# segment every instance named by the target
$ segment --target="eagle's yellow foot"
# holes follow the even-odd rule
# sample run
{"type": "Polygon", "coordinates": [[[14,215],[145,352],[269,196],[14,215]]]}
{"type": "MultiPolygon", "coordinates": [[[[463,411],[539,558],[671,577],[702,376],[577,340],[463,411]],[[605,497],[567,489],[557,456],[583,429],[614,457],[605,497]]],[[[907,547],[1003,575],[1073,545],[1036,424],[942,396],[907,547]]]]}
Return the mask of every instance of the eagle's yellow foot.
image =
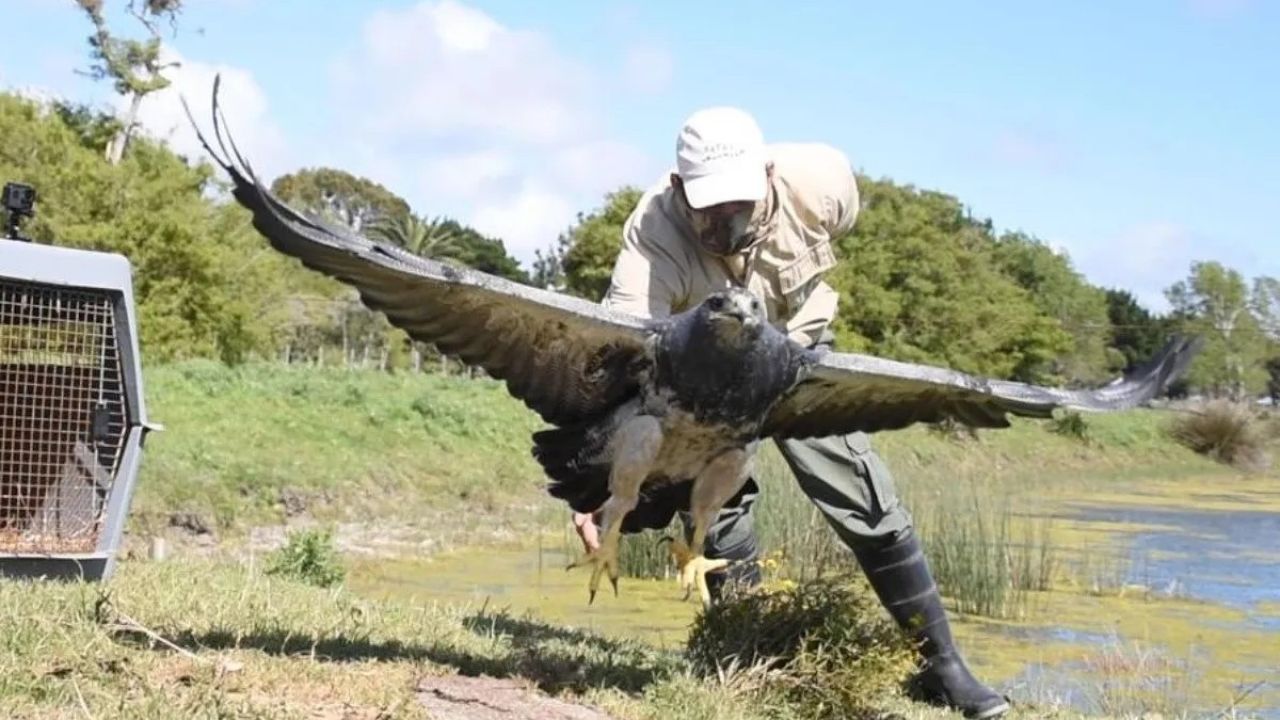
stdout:
{"type": "Polygon", "coordinates": [[[711,607],[711,598],[705,577],[706,573],[726,567],[731,563],[726,559],[710,560],[700,554],[694,554],[685,543],[678,539],[671,539],[670,552],[678,569],[678,583],[685,592],[684,600],[687,600],[695,588],[698,592],[704,607],[711,607]]]}
{"type": "Polygon", "coordinates": [[[616,597],[618,593],[618,585],[619,569],[617,555],[617,540],[610,542],[607,536],[599,547],[594,551],[587,553],[576,561],[567,566],[566,570],[589,565],[594,566],[589,583],[589,604],[593,603],[599,587],[601,577],[607,573],[616,597]]]}

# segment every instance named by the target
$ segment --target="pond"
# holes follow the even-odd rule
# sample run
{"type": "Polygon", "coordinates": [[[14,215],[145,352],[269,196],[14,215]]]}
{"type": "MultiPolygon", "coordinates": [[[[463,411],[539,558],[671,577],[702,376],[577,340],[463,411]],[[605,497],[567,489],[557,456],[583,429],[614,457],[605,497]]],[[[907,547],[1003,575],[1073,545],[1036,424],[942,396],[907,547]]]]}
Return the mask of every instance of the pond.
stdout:
{"type": "Polygon", "coordinates": [[[1175,502],[1168,506],[1075,501],[1058,515],[1080,525],[1125,529],[1111,534],[1108,552],[1122,557],[1119,591],[1101,592],[1090,589],[1044,593],[1032,618],[1018,625],[975,622],[965,636],[981,666],[985,666],[1008,692],[1044,702],[1066,704],[1086,712],[1137,713],[1154,706],[1168,713],[1189,708],[1206,713],[1223,710],[1236,695],[1245,696],[1239,707],[1253,717],[1280,720],[1280,512],[1225,507],[1194,509],[1175,502]]]}
{"type": "MultiPolygon", "coordinates": [[[[1154,709],[1168,713],[1189,708],[1209,712],[1223,709],[1238,693],[1247,696],[1240,708],[1255,717],[1280,719],[1280,511],[1182,505],[1094,500],[1064,502],[1057,514],[1076,524],[1106,529],[1112,550],[1126,557],[1121,592],[1078,587],[1033,594],[1031,616],[1018,622],[956,616],[954,632],[977,674],[1016,699],[1117,715],[1154,709]]],[[[539,546],[465,550],[421,560],[383,560],[355,565],[350,583],[357,592],[418,603],[443,602],[487,607],[610,635],[640,639],[660,647],[681,647],[698,608],[696,598],[684,601],[675,581],[622,578],[616,598],[606,583],[593,604],[587,605],[588,569],[565,571],[570,558],[563,540],[541,540],[539,546]]]]}
{"type": "Polygon", "coordinates": [[[1137,524],[1154,528],[1134,534],[1127,544],[1129,572],[1127,582],[1159,589],[1162,593],[1199,599],[1251,611],[1251,621],[1265,629],[1280,630],[1280,618],[1257,611],[1273,603],[1280,603],[1280,513],[1237,510],[1194,510],[1175,508],[1120,506],[1102,507],[1079,504],[1078,519],[1083,521],[1137,524]]]}
{"type": "Polygon", "coordinates": [[[352,568],[351,587],[364,594],[417,603],[444,602],[507,611],[514,615],[532,614],[539,619],[614,636],[634,638],[661,647],[682,646],[697,609],[696,597],[685,603],[675,582],[621,577],[617,597],[605,579],[594,602],[588,604],[589,568],[565,570],[574,558],[559,545],[549,544],[541,547],[505,547],[470,549],[422,560],[383,560],[358,563],[352,568]]]}

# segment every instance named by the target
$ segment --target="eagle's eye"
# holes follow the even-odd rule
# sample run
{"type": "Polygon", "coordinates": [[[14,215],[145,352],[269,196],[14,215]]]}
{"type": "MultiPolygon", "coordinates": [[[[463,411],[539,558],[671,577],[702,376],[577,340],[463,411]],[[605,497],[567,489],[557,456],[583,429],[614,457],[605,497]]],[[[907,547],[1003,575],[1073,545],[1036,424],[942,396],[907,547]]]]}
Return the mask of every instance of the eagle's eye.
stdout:
{"type": "Polygon", "coordinates": [[[708,304],[711,309],[717,311],[721,310],[724,306],[724,299],[719,295],[709,298],[708,304]]]}

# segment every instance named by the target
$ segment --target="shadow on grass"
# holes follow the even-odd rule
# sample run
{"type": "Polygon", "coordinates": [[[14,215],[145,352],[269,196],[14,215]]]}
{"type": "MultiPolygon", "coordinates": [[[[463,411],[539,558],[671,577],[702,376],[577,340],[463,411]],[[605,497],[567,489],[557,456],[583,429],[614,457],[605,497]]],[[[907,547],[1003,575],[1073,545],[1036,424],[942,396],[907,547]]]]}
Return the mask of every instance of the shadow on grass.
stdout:
{"type": "MultiPolygon", "coordinates": [[[[400,661],[417,662],[425,661],[454,668],[461,676],[529,679],[545,692],[554,693],[566,690],[580,693],[589,689],[610,688],[637,694],[648,686],[677,672],[682,665],[680,657],[636,643],[608,639],[527,619],[517,619],[504,612],[481,612],[464,617],[462,625],[486,647],[478,650],[442,642],[420,644],[342,634],[323,636],[284,629],[246,633],[218,630],[199,632],[184,630],[161,632],[167,641],[190,651],[248,649],[279,657],[296,656],[322,662],[400,661]]],[[[172,651],[169,647],[140,630],[121,628],[111,631],[116,642],[143,650],[172,651]]]]}

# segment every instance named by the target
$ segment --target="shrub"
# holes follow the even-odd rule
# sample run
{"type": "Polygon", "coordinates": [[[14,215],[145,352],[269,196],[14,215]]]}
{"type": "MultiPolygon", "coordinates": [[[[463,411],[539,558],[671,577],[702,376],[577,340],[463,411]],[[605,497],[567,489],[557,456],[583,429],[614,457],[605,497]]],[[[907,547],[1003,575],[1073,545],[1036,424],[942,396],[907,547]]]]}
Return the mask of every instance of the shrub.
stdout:
{"type": "Polygon", "coordinates": [[[861,580],[825,579],[799,584],[789,582],[740,593],[733,593],[694,620],[686,651],[696,671],[733,682],[747,690],[760,693],[763,700],[784,704],[786,717],[823,718],[873,716],[886,694],[897,690],[915,668],[916,656],[908,638],[882,612],[870,588],[861,580]]]}
{"type": "Polygon", "coordinates": [[[1264,449],[1267,439],[1263,422],[1252,408],[1244,404],[1221,400],[1213,400],[1191,409],[1182,414],[1170,424],[1168,432],[1174,440],[1196,452],[1237,467],[1251,469],[1266,465],[1264,449]]]}
{"type": "Polygon", "coordinates": [[[287,577],[321,587],[330,587],[345,580],[345,569],[342,565],[332,538],[331,532],[323,530],[304,530],[290,533],[284,546],[273,554],[266,570],[267,574],[287,577]]]}
{"type": "Polygon", "coordinates": [[[1089,423],[1082,414],[1076,411],[1068,411],[1050,421],[1050,428],[1054,433],[1088,443],[1092,440],[1089,423]]]}

